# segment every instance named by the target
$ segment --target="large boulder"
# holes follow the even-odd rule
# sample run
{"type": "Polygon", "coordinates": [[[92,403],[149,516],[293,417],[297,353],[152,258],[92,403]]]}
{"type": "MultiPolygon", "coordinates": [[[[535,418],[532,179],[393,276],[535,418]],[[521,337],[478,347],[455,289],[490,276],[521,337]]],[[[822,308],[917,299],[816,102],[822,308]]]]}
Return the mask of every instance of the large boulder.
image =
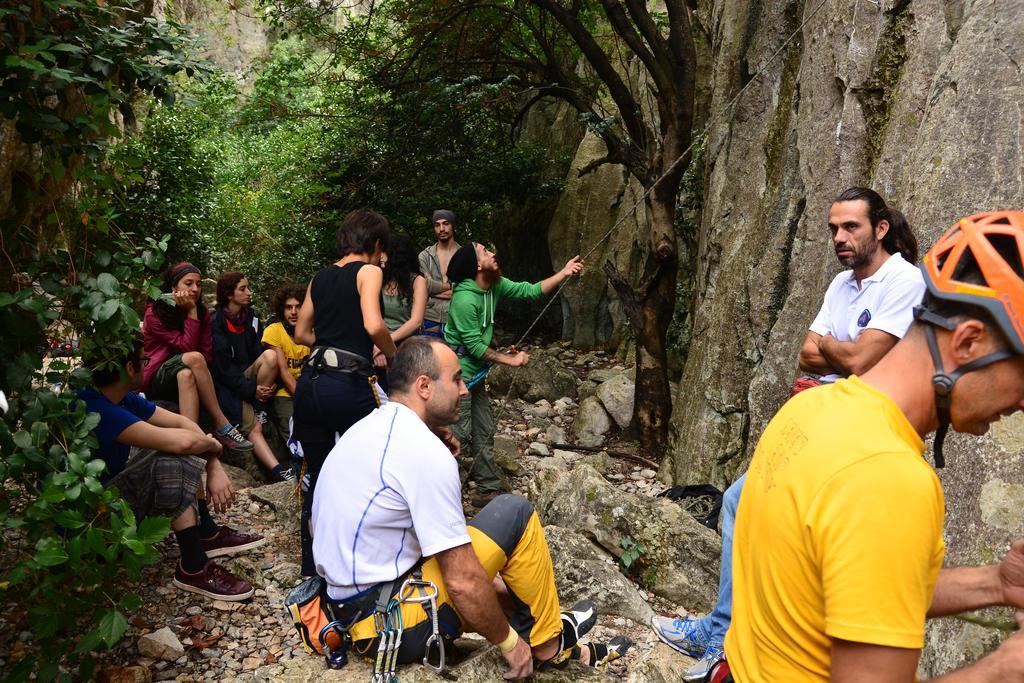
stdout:
{"type": "Polygon", "coordinates": [[[605,436],[611,427],[612,421],[599,399],[595,396],[591,396],[583,400],[572,426],[572,432],[577,443],[583,446],[590,447],[601,446],[604,442],[605,436]]]}
{"type": "Polygon", "coordinates": [[[564,608],[582,599],[592,600],[597,606],[599,614],[626,617],[643,624],[648,623],[654,613],[632,582],[620,572],[616,561],[579,532],[549,525],[544,530],[554,567],[560,602],[564,608]]]}
{"type": "Polygon", "coordinates": [[[621,429],[625,429],[629,427],[632,421],[634,412],[635,383],[626,373],[622,373],[601,383],[597,389],[597,395],[605,409],[621,429]]]}
{"type": "Polygon", "coordinates": [[[639,576],[650,590],[688,608],[710,611],[717,596],[721,543],[719,536],[698,522],[678,505],[665,499],[652,499],[625,492],[611,485],[594,468],[581,462],[568,471],[550,468],[539,472],[529,485],[529,494],[543,523],[578,531],[616,557],[620,557],[627,546],[641,551],[635,562],[639,576]]]}
{"type": "Polygon", "coordinates": [[[534,403],[543,399],[553,403],[563,397],[576,397],[576,376],[555,355],[541,350],[530,352],[530,361],[524,366],[516,368],[498,365],[493,367],[487,376],[488,386],[495,395],[521,399],[530,403],[534,403]]]}

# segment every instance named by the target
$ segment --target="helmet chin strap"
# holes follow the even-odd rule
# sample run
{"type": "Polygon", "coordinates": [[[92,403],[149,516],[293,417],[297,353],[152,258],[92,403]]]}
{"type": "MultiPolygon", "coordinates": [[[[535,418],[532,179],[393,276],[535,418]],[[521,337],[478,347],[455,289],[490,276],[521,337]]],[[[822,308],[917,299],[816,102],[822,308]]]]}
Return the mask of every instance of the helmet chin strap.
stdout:
{"type": "Polygon", "coordinates": [[[924,327],[935,370],[932,380],[935,396],[936,409],[939,423],[934,442],[934,459],[936,468],[944,468],[943,444],[950,424],[951,393],[956,382],[965,374],[1002,360],[1014,357],[1015,353],[1006,349],[988,354],[958,367],[950,373],[945,372],[933,324],[938,324],[947,329],[954,329],[947,326],[952,322],[941,319],[944,323],[934,323],[929,317],[917,315],[930,323],[924,327]]]}

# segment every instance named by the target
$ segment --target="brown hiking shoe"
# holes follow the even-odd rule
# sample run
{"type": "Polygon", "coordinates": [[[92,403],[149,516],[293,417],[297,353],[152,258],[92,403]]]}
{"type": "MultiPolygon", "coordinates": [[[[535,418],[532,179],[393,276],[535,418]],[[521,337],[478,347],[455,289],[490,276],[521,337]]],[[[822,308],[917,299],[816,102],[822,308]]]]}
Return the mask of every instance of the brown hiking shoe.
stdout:
{"type": "Polygon", "coordinates": [[[201,544],[208,558],[231,555],[261,546],[266,542],[263,536],[238,532],[226,526],[220,526],[217,534],[209,539],[202,539],[201,544]]]}
{"type": "Polygon", "coordinates": [[[470,502],[472,506],[478,509],[485,507],[489,503],[497,497],[506,493],[508,491],[500,490],[481,492],[471,497],[470,502]]]}
{"type": "Polygon", "coordinates": [[[254,589],[251,584],[237,577],[211,560],[207,562],[200,572],[193,574],[186,573],[179,563],[176,569],[173,584],[180,589],[200,594],[210,598],[228,601],[239,601],[249,599],[254,593],[254,589]]]}

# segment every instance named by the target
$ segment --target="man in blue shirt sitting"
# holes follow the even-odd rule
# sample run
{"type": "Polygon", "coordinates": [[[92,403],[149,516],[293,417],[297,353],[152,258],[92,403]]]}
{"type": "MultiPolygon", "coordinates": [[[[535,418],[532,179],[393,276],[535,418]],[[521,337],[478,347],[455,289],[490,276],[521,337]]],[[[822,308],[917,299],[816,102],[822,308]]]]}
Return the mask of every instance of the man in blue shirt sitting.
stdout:
{"type": "Polygon", "coordinates": [[[254,548],[265,543],[261,536],[239,533],[214,521],[208,509],[207,500],[219,511],[225,511],[233,502],[234,492],[229,478],[220,462],[221,444],[187,418],[156,406],[135,392],[141,385],[147,358],[142,355],[142,340],[140,335],[130,356],[117,368],[91,366],[94,386],[77,392],[87,409],[100,415],[100,421],[94,431],[99,443],[92,456],[103,460],[107,467],[101,478],[102,483],[116,486],[139,520],[148,516],[170,516],[181,557],[175,571],[173,584],[182,589],[225,601],[246,600],[254,594],[254,588],[210,559],[254,548]],[[206,486],[204,492],[202,477],[205,468],[206,486]]]}

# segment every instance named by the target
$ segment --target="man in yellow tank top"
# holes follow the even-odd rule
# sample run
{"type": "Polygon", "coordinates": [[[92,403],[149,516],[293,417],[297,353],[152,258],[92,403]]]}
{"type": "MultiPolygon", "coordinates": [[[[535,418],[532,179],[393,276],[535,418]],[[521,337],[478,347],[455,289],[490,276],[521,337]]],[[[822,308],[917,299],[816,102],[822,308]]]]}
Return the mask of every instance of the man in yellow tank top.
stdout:
{"type": "MultiPolygon", "coordinates": [[[[734,542],[734,618],[724,647],[735,680],[741,683],[810,681],[913,682],[924,637],[926,619],[994,605],[1024,606],[1024,541],[1018,541],[997,566],[943,569],[944,498],[940,482],[924,457],[924,437],[935,430],[935,465],[943,466],[942,445],[947,429],[979,435],[1002,416],[1024,410],[1024,277],[1020,247],[1024,240],[1024,212],[997,212],[964,218],[928,251],[921,266],[928,291],[905,338],[868,372],[799,394],[785,405],[767,427],[756,448],[738,509],[734,542]]],[[[964,669],[943,676],[942,681],[1024,681],[1024,634],[1011,636],[993,654],[964,669]]]]}

